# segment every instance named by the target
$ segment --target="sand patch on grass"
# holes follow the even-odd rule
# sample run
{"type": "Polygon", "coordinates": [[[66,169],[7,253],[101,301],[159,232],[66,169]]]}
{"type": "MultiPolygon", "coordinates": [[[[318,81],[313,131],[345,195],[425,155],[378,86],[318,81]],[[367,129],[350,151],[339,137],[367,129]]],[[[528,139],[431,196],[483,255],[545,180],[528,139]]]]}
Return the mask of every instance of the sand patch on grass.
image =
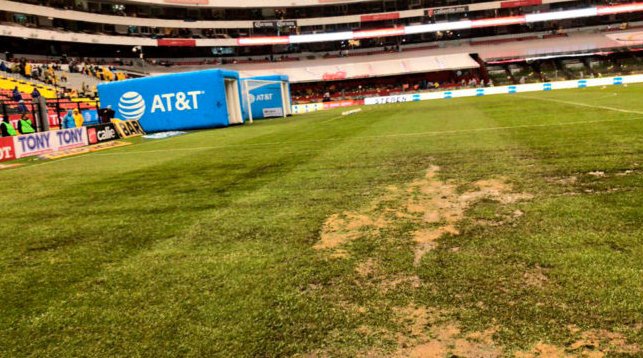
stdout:
{"type": "Polygon", "coordinates": [[[481,332],[471,332],[463,335],[461,328],[455,323],[443,320],[439,311],[416,306],[410,305],[408,306],[394,309],[397,319],[397,323],[407,329],[398,335],[397,341],[400,349],[387,356],[394,357],[447,357],[451,356],[466,357],[486,357],[490,358],[502,356],[502,351],[493,343],[493,335],[496,330],[492,328],[481,332]]]}
{"type": "Polygon", "coordinates": [[[631,169],[630,169],[619,172],[614,175],[619,176],[626,176],[634,173],[635,171],[631,169]]]}
{"type": "MultiPolygon", "coordinates": [[[[362,325],[356,328],[356,332],[365,337],[393,342],[397,347],[391,350],[380,347],[362,350],[350,354],[357,357],[386,357],[399,358],[416,357],[420,358],[435,357],[489,358],[504,357],[531,358],[603,357],[616,354],[631,356],[639,356],[641,352],[639,345],[629,343],[623,334],[604,330],[592,330],[584,331],[573,325],[568,326],[570,334],[575,338],[565,345],[558,345],[543,341],[539,341],[526,350],[516,351],[507,350],[496,342],[496,335],[501,327],[493,326],[483,330],[468,331],[456,321],[451,318],[453,313],[439,309],[411,303],[405,306],[391,308],[391,321],[397,328],[392,331],[388,328],[362,325]]],[[[330,356],[321,352],[317,352],[315,357],[330,356]]]]}
{"type": "Polygon", "coordinates": [[[369,215],[366,213],[359,213],[347,211],[340,214],[333,214],[326,220],[323,226],[321,236],[321,240],[314,245],[314,248],[320,250],[328,249],[335,250],[335,256],[345,256],[345,250],[336,250],[341,246],[366,234],[370,231],[376,231],[389,225],[389,220],[383,215],[369,215]]]}
{"type": "Polygon", "coordinates": [[[573,185],[577,183],[579,178],[575,175],[572,176],[555,178],[549,179],[548,181],[556,184],[567,185],[573,185]]]}
{"type": "MultiPolygon", "coordinates": [[[[485,179],[470,183],[471,190],[459,193],[458,186],[452,181],[444,181],[437,178],[440,168],[432,165],[426,170],[425,175],[402,188],[390,186],[382,197],[375,200],[360,211],[350,211],[331,215],[325,222],[322,228],[320,241],[314,245],[315,249],[332,251],[331,255],[337,257],[346,257],[347,253],[341,246],[367,235],[382,235],[384,230],[393,228],[402,221],[410,222],[418,228],[411,235],[415,245],[414,265],[418,265],[425,254],[437,247],[437,240],[444,235],[459,235],[457,223],[464,218],[466,210],[481,199],[490,199],[505,205],[531,199],[533,195],[526,193],[514,192],[512,185],[504,178],[485,179]]],[[[523,211],[516,211],[510,217],[514,219],[524,215],[523,211]]],[[[501,220],[501,225],[510,220],[501,220]]]]}
{"type": "Polygon", "coordinates": [[[537,265],[535,267],[526,271],[523,276],[524,283],[528,286],[539,288],[542,288],[548,283],[549,279],[546,274],[544,269],[537,265]]]}
{"type": "Polygon", "coordinates": [[[583,357],[598,358],[616,354],[621,354],[631,356],[637,356],[641,354],[641,350],[638,344],[630,344],[622,333],[599,329],[585,331],[581,331],[578,327],[571,325],[567,327],[571,333],[577,337],[572,343],[564,347],[542,342],[537,343],[530,350],[516,352],[514,356],[518,358],[528,358],[545,357],[549,358],[568,357],[583,357]]]}
{"type": "Polygon", "coordinates": [[[640,347],[636,344],[628,344],[626,339],[621,333],[598,329],[583,332],[580,336],[580,338],[570,345],[568,349],[575,352],[579,352],[585,355],[591,355],[597,357],[601,357],[608,353],[615,353],[631,355],[633,356],[641,353],[640,347]]]}
{"type": "Polygon", "coordinates": [[[376,272],[376,264],[374,259],[370,258],[368,260],[357,265],[356,269],[355,269],[359,276],[365,278],[363,277],[368,277],[374,275],[376,272]]]}
{"type": "Polygon", "coordinates": [[[516,352],[514,356],[517,358],[534,358],[538,357],[545,358],[566,358],[571,356],[565,352],[564,348],[542,342],[538,342],[532,349],[528,351],[524,351],[516,352]]]}
{"type": "Polygon", "coordinates": [[[378,291],[383,294],[387,294],[389,292],[407,288],[416,289],[421,286],[421,280],[417,275],[401,273],[392,275],[382,272],[379,262],[373,258],[368,258],[368,259],[357,264],[355,268],[355,271],[361,280],[358,285],[368,285],[377,287],[378,291]]]}

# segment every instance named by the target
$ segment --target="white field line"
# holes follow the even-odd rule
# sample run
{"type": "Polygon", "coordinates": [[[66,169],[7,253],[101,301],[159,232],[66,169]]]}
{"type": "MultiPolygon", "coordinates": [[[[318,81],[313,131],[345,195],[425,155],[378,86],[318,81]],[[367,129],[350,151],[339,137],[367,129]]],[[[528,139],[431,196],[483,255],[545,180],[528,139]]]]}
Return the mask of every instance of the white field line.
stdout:
{"type": "Polygon", "coordinates": [[[221,149],[235,147],[251,147],[272,146],[288,144],[300,144],[321,142],[334,141],[341,141],[347,139],[374,139],[422,136],[438,135],[461,134],[501,130],[548,127],[567,126],[571,126],[587,124],[604,123],[623,121],[630,121],[643,119],[643,117],[637,117],[633,118],[624,118],[588,121],[578,121],[561,123],[541,124],[529,124],[525,125],[467,129],[457,130],[435,131],[391,134],[385,135],[361,136],[346,138],[330,138],[310,140],[273,142],[249,144],[234,144],[219,146],[208,146],[184,148],[173,148],[143,151],[134,151],[91,153],[88,155],[105,156],[111,156],[165,152],[186,151],[196,151],[214,149],[221,149]]]}
{"type": "MultiPolygon", "coordinates": [[[[523,95],[515,95],[518,97],[535,100],[546,101],[577,106],[592,108],[599,109],[609,110],[618,112],[636,114],[643,114],[643,111],[639,111],[623,109],[613,107],[601,106],[593,105],[584,103],[569,101],[555,99],[536,97],[527,96],[523,95]]],[[[605,97],[600,98],[606,98],[605,97]]]]}
{"type": "MultiPolygon", "coordinates": [[[[96,152],[29,165],[27,165],[5,170],[7,172],[36,167],[49,164],[58,163],[62,161],[80,158],[85,158],[93,156],[118,156],[136,154],[188,151],[197,151],[215,149],[222,149],[234,147],[251,147],[272,146],[288,144],[300,144],[343,140],[346,138],[326,138],[324,139],[293,141],[270,142],[264,143],[233,144],[221,146],[207,146],[184,148],[175,148],[141,151],[106,152],[100,153],[96,152]]],[[[541,124],[535,124],[469,129],[441,131],[432,131],[383,135],[365,136],[352,137],[351,139],[372,139],[406,137],[438,135],[461,134],[490,131],[503,130],[565,126],[570,126],[621,121],[630,121],[643,119],[643,117],[637,117],[633,118],[626,118],[586,121],[577,121],[561,123],[541,124]]],[[[575,105],[599,108],[629,113],[643,114],[643,112],[624,110],[616,108],[597,106],[573,102],[548,99],[535,98],[526,96],[521,97],[565,103],[575,105]]],[[[136,145],[137,146],[156,142],[147,142],[136,145]]]]}
{"type": "Polygon", "coordinates": [[[329,122],[342,118],[343,116],[340,115],[340,116],[333,117],[327,120],[322,121],[320,122],[321,124],[329,122]]]}

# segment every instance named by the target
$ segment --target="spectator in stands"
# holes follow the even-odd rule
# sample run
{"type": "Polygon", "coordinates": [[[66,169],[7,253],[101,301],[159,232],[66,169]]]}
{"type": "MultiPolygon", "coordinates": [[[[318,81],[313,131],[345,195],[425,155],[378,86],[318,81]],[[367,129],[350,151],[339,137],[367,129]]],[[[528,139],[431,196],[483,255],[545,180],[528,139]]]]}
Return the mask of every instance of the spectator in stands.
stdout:
{"type": "Polygon", "coordinates": [[[18,102],[18,112],[23,113],[27,112],[27,108],[24,103],[24,101],[20,92],[17,87],[16,85],[12,93],[12,97],[13,101],[18,102]]]}
{"type": "Polygon", "coordinates": [[[19,91],[17,86],[15,86],[12,92],[12,100],[17,102],[23,99],[19,91]]]}
{"type": "Polygon", "coordinates": [[[83,126],[84,119],[82,115],[77,108],[73,110],[73,117],[76,129],[77,128],[79,128],[83,126]]]}
{"type": "Polygon", "coordinates": [[[16,130],[10,122],[8,118],[9,117],[5,117],[3,122],[0,123],[0,131],[2,135],[2,137],[16,136],[17,134],[16,130]]]}
{"type": "Polygon", "coordinates": [[[35,87],[34,87],[32,92],[31,95],[34,100],[37,100],[41,95],[37,88],[35,87]]]}
{"type": "Polygon", "coordinates": [[[76,127],[72,110],[69,110],[65,116],[63,117],[62,122],[61,124],[63,129],[74,128],[76,127]]]}
{"type": "Polygon", "coordinates": [[[27,116],[23,113],[19,121],[18,122],[18,131],[22,134],[28,134],[35,133],[35,130],[32,123],[27,116]]]}

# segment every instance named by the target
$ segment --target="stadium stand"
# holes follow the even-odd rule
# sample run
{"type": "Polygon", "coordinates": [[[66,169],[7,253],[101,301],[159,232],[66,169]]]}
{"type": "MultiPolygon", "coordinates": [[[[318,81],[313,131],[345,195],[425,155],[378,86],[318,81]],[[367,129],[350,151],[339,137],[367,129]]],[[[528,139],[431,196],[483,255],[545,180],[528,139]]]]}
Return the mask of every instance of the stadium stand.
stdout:
{"type": "Polygon", "coordinates": [[[332,92],[331,99],[359,99],[373,95],[428,90],[461,86],[528,83],[637,72],[640,68],[640,56],[636,53],[643,45],[641,12],[643,3],[625,1],[600,3],[568,0],[503,1],[340,1],[325,5],[310,0],[261,2],[257,7],[225,1],[214,2],[171,4],[150,0],[105,3],[90,1],[29,1],[23,2],[0,0],[0,14],[4,52],[8,66],[14,66],[17,57],[27,59],[35,67],[55,68],[50,77],[24,76],[40,84],[54,85],[62,98],[95,97],[98,83],[125,78],[216,67],[237,70],[244,76],[287,75],[292,83],[295,102],[319,101],[325,92],[332,92]]]}

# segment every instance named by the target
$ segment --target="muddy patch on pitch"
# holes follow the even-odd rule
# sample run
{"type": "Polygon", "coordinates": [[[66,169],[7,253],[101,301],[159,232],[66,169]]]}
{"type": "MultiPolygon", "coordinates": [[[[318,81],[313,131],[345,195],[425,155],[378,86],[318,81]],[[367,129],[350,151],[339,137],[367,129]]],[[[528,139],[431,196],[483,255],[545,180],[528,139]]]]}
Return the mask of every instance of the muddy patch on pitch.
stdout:
{"type": "Polygon", "coordinates": [[[537,265],[535,267],[526,271],[523,276],[523,280],[526,285],[531,287],[542,288],[548,283],[549,279],[546,274],[545,269],[537,265]]]}
{"type": "MultiPolygon", "coordinates": [[[[440,180],[437,176],[440,169],[438,166],[430,166],[423,177],[415,180],[402,189],[394,186],[387,187],[386,193],[358,212],[349,211],[331,215],[323,224],[320,241],[313,248],[320,250],[330,250],[333,257],[345,257],[349,254],[342,247],[346,244],[367,235],[382,235],[385,230],[392,229],[401,222],[410,222],[418,228],[411,234],[416,245],[415,251],[414,264],[418,265],[425,254],[437,247],[437,240],[444,235],[459,235],[457,223],[464,218],[466,210],[479,200],[487,199],[506,205],[533,198],[532,194],[516,192],[506,178],[496,178],[476,181],[468,185],[469,190],[461,192],[455,182],[440,180]]],[[[506,220],[501,220],[493,225],[500,225],[522,216],[524,212],[517,210],[506,220]]]]}
{"type": "Polygon", "coordinates": [[[333,214],[326,220],[322,229],[321,240],[314,245],[314,248],[320,250],[329,249],[334,251],[332,255],[336,257],[345,257],[349,254],[339,247],[366,234],[370,231],[376,231],[390,224],[383,216],[376,216],[353,212],[345,212],[340,214],[333,214]]]}
{"type": "MultiPolygon", "coordinates": [[[[592,330],[584,331],[573,325],[567,326],[572,337],[567,345],[559,345],[541,341],[536,343],[528,349],[519,351],[508,350],[496,341],[496,334],[501,331],[501,326],[492,326],[482,330],[468,330],[457,321],[452,320],[454,312],[410,303],[405,306],[392,307],[390,319],[395,328],[378,326],[361,325],[355,329],[361,336],[377,341],[393,342],[396,347],[391,350],[380,346],[353,352],[349,355],[359,357],[392,357],[399,358],[416,357],[421,358],[436,357],[463,357],[492,358],[499,357],[538,358],[549,357],[553,358],[566,357],[603,357],[613,355],[640,356],[641,350],[638,344],[629,343],[623,334],[605,330],[592,330]]],[[[315,356],[330,356],[320,352],[315,356]]]]}
{"type": "Polygon", "coordinates": [[[502,355],[502,350],[493,343],[493,335],[496,330],[491,328],[481,332],[462,333],[461,329],[458,324],[443,319],[443,315],[439,311],[411,305],[394,309],[398,324],[405,329],[398,335],[397,342],[400,349],[387,356],[398,357],[446,357],[450,356],[467,357],[498,357],[502,355]]]}
{"type": "Polygon", "coordinates": [[[414,290],[418,288],[422,285],[420,278],[416,275],[403,273],[393,274],[387,274],[381,269],[381,265],[379,261],[370,257],[367,260],[356,264],[355,271],[361,281],[355,285],[370,286],[376,288],[380,293],[384,294],[409,288],[414,290]]]}
{"type": "Polygon", "coordinates": [[[529,351],[520,351],[515,353],[515,357],[520,358],[551,357],[603,357],[611,355],[639,356],[641,352],[640,345],[629,343],[623,334],[606,330],[598,329],[583,331],[571,324],[568,328],[571,334],[578,337],[564,347],[542,342],[537,343],[529,351]]]}
{"type": "Polygon", "coordinates": [[[583,355],[601,357],[608,353],[615,353],[635,356],[641,353],[640,347],[636,344],[629,344],[623,334],[599,329],[583,332],[579,338],[567,348],[575,353],[581,352],[583,355]]]}
{"type": "Polygon", "coordinates": [[[363,278],[372,276],[378,273],[375,260],[371,258],[368,259],[368,260],[357,265],[355,269],[356,273],[361,277],[363,278]]]}
{"type": "Polygon", "coordinates": [[[577,183],[578,182],[578,178],[575,174],[571,176],[559,177],[555,177],[546,179],[546,182],[547,181],[554,184],[567,185],[573,185],[577,183]]]}

